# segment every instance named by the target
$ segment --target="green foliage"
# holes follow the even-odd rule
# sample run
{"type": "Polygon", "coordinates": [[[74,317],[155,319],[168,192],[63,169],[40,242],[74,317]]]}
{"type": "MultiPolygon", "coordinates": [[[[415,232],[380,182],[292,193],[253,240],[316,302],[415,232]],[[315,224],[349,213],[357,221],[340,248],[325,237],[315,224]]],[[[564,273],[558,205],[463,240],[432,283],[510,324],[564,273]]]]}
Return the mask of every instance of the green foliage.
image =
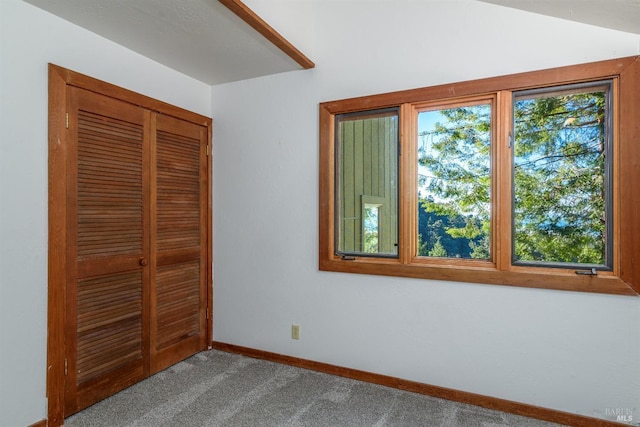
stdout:
{"type": "Polygon", "coordinates": [[[439,238],[438,238],[433,246],[428,252],[428,256],[435,257],[445,257],[447,256],[447,252],[444,247],[441,243],[439,238]]]}
{"type": "Polygon", "coordinates": [[[378,232],[373,232],[375,233],[366,233],[365,235],[364,244],[364,248],[363,252],[366,253],[378,253],[379,251],[378,236],[378,232]]]}
{"type": "Polygon", "coordinates": [[[472,239],[462,236],[454,236],[447,230],[456,230],[464,227],[467,221],[462,217],[458,215],[441,215],[427,210],[423,206],[434,206],[421,199],[418,211],[418,233],[418,256],[438,256],[462,258],[472,258],[473,247],[482,245],[480,237],[472,239]],[[444,249],[444,253],[439,249],[435,249],[438,245],[444,249]],[[440,255],[433,255],[438,252],[440,255]]]}
{"type": "MultiPolygon", "coordinates": [[[[447,250],[448,256],[469,257],[489,259],[490,199],[490,106],[487,104],[420,113],[424,118],[433,122],[432,126],[420,131],[419,165],[426,174],[422,176],[420,184],[429,194],[420,201],[421,208],[428,213],[449,218],[441,234],[433,235],[423,234],[428,247],[434,248],[437,243],[449,237],[464,242],[465,249],[453,252],[447,250]]],[[[419,230],[423,228],[419,217],[419,230]]],[[[428,250],[425,255],[433,256],[428,250]]]]}
{"type": "Polygon", "coordinates": [[[604,264],[606,218],[605,213],[605,191],[604,182],[606,158],[605,144],[605,95],[603,91],[587,93],[566,93],[540,98],[522,98],[516,102],[514,110],[515,119],[514,188],[514,221],[515,257],[520,260],[529,261],[562,262],[604,264]]]}
{"type": "Polygon", "coordinates": [[[364,246],[363,251],[366,253],[379,253],[379,211],[377,207],[365,207],[364,212],[364,246]]]}
{"type": "MultiPolygon", "coordinates": [[[[606,96],[604,91],[578,89],[572,92],[567,91],[517,98],[514,109],[515,136],[514,153],[514,256],[516,260],[603,264],[606,240],[606,204],[605,171],[608,153],[605,148],[606,96]]],[[[487,104],[420,113],[428,124],[419,130],[419,186],[419,255],[490,259],[490,109],[487,104]],[[452,240],[464,244],[465,250],[451,250],[452,240]]]]}

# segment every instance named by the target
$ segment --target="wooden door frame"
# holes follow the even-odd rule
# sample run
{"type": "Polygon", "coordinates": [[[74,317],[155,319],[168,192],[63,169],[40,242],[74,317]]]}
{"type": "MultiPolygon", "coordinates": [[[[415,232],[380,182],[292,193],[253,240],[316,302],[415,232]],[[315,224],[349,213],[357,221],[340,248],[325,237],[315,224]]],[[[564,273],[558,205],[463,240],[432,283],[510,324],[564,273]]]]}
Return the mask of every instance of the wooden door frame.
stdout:
{"type": "Polygon", "coordinates": [[[67,280],[66,273],[66,220],[67,190],[66,186],[67,174],[66,166],[67,150],[67,86],[78,87],[136,105],[146,109],[171,116],[207,127],[207,196],[207,237],[206,254],[207,270],[206,285],[207,291],[206,342],[209,347],[212,340],[212,306],[213,295],[212,260],[213,254],[212,241],[212,185],[212,119],[137,93],[78,73],[53,64],[49,64],[49,80],[48,145],[49,149],[48,172],[48,280],[47,359],[47,379],[46,392],[48,400],[47,418],[49,426],[61,426],[64,422],[65,358],[65,337],[64,333],[66,305],[65,297],[67,280]]]}

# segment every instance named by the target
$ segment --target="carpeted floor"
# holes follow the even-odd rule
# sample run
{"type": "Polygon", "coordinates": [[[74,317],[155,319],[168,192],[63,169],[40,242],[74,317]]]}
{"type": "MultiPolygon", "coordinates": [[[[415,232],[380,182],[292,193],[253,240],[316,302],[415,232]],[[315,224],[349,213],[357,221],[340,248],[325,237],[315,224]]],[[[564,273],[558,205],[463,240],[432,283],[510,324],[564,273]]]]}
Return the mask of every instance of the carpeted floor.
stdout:
{"type": "Polygon", "coordinates": [[[541,421],[358,381],[218,351],[209,351],[200,353],[74,415],[65,420],[65,427],[129,426],[134,427],[200,427],[312,426],[316,427],[399,426],[464,426],[492,427],[505,426],[533,427],[558,425],[541,421]]]}

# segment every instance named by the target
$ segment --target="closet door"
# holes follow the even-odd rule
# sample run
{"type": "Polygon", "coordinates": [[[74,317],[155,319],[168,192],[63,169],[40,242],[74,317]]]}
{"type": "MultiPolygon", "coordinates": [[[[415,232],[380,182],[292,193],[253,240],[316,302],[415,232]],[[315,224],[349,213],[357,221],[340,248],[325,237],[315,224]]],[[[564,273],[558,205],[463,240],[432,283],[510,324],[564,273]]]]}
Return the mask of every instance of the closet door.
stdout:
{"type": "Polygon", "coordinates": [[[207,219],[207,145],[208,131],[206,127],[159,114],[152,117],[152,144],[153,148],[151,189],[152,206],[151,263],[153,267],[151,281],[151,369],[153,373],[163,369],[206,347],[207,219]]]}
{"type": "Polygon", "coordinates": [[[209,309],[211,270],[211,233],[210,162],[207,149],[211,134],[211,119],[63,68],[49,64],[49,255],[47,383],[49,421],[57,425],[66,417],[206,348],[210,337],[209,309]]]}
{"type": "Polygon", "coordinates": [[[67,286],[65,322],[65,414],[69,415],[144,378],[148,373],[149,294],[150,217],[149,210],[149,130],[150,113],[138,107],[81,89],[68,87],[69,105],[67,175],[67,286]]]}

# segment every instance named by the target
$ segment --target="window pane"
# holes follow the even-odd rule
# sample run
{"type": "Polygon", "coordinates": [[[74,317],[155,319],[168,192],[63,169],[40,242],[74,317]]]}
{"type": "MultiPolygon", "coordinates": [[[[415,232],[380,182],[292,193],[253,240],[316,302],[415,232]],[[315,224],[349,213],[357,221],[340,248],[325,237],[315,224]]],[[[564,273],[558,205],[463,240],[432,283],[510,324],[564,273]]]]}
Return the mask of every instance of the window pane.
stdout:
{"type": "Polygon", "coordinates": [[[364,252],[369,253],[375,253],[379,252],[379,242],[378,238],[379,234],[379,206],[375,205],[365,204],[364,211],[364,252]]]}
{"type": "Polygon", "coordinates": [[[514,261],[525,262],[562,263],[596,265],[610,265],[607,240],[611,234],[608,230],[611,226],[609,169],[611,160],[609,144],[608,108],[609,84],[592,84],[533,92],[526,92],[516,95],[514,106],[514,120],[515,134],[513,179],[514,191],[513,231],[514,261]]]}
{"type": "Polygon", "coordinates": [[[491,175],[490,170],[491,104],[478,104],[438,110],[423,111],[418,114],[418,256],[490,259],[490,221],[491,195],[490,191],[491,175]]]}
{"type": "Polygon", "coordinates": [[[397,256],[398,214],[398,191],[397,184],[398,166],[398,116],[397,109],[337,116],[336,123],[336,230],[336,253],[341,254],[350,254],[374,256],[397,256]]]}

